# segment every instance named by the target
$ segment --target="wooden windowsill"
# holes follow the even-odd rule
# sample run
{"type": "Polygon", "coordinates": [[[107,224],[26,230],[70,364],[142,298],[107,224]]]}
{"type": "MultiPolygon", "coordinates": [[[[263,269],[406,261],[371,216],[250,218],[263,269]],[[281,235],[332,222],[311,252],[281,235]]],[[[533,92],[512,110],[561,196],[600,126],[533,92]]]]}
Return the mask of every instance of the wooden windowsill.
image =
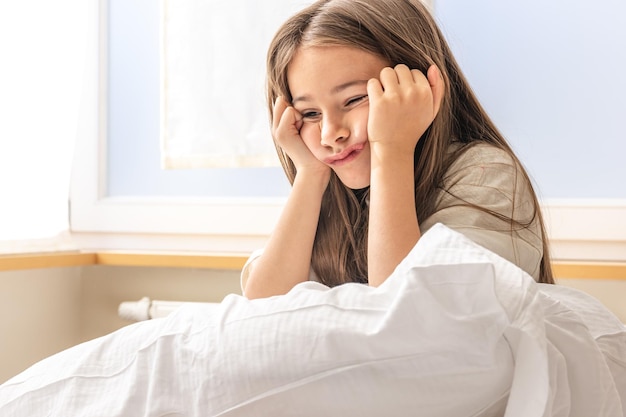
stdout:
{"type": "Polygon", "coordinates": [[[626,280],[626,263],[622,262],[591,262],[557,261],[553,263],[553,273],[556,278],[587,279],[620,280],[626,280]]]}
{"type": "Polygon", "coordinates": [[[66,252],[52,252],[50,253],[35,253],[11,255],[4,255],[0,256],[0,271],[4,271],[47,268],[66,267],[95,265],[96,261],[96,253],[66,252]]]}
{"type": "MultiPolygon", "coordinates": [[[[248,254],[214,253],[167,253],[108,251],[101,252],[63,252],[9,255],[0,255],[0,271],[100,265],[119,266],[197,268],[228,270],[241,270],[247,259],[248,254]]],[[[626,280],[626,263],[620,262],[590,262],[558,261],[553,264],[554,273],[557,278],[618,280],[626,280]]]]}
{"type": "Polygon", "coordinates": [[[161,254],[153,253],[121,252],[108,251],[104,252],[99,252],[95,254],[97,265],[126,266],[161,267],[200,268],[231,270],[241,270],[248,258],[247,254],[211,254],[165,253],[161,254]]]}
{"type": "Polygon", "coordinates": [[[198,268],[234,270],[241,270],[248,256],[244,254],[207,254],[167,253],[163,254],[155,253],[106,251],[93,253],[71,252],[39,253],[35,254],[6,255],[0,256],[0,271],[48,268],[101,265],[120,266],[163,267],[198,268]]]}

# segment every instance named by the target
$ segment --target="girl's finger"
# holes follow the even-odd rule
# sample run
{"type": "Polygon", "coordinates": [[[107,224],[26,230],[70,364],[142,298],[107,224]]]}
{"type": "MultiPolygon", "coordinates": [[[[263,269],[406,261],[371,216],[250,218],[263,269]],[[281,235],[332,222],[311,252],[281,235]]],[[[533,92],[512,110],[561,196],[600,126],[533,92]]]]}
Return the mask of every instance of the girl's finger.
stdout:
{"type": "Polygon", "coordinates": [[[386,67],[381,70],[380,75],[380,83],[382,87],[385,91],[395,87],[399,84],[398,76],[395,69],[390,67],[386,67]]]}
{"type": "Polygon", "coordinates": [[[288,106],[287,102],[282,96],[278,96],[274,102],[273,115],[272,125],[274,132],[278,128],[281,119],[284,112],[288,106]]]}
{"type": "Polygon", "coordinates": [[[381,96],[383,94],[383,90],[381,82],[377,79],[373,78],[368,80],[367,87],[368,96],[370,100],[374,100],[381,96]]]}
{"type": "Polygon", "coordinates": [[[407,85],[420,82],[420,80],[414,72],[415,71],[420,72],[416,70],[411,70],[407,65],[403,64],[399,64],[394,68],[398,81],[401,85],[403,84],[407,85]]]}
{"type": "Polygon", "coordinates": [[[428,82],[427,78],[424,74],[424,73],[419,70],[413,68],[410,72],[412,79],[414,83],[428,82]]]}
{"type": "Polygon", "coordinates": [[[289,105],[284,111],[281,119],[281,124],[284,123],[288,126],[293,126],[299,132],[302,125],[302,116],[296,109],[289,105]]]}

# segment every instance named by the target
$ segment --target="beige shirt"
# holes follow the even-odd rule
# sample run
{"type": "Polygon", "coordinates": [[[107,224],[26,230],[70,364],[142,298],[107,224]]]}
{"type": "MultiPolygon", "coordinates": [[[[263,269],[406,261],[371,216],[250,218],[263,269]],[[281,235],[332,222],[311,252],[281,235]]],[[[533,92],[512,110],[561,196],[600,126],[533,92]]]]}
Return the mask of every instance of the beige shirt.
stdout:
{"type": "MultiPolygon", "coordinates": [[[[540,225],[537,218],[533,219],[534,210],[532,192],[518,167],[506,152],[490,145],[481,143],[471,147],[454,162],[446,174],[443,189],[439,194],[435,213],[426,219],[418,219],[422,235],[436,223],[441,223],[463,234],[475,242],[515,264],[532,276],[535,280],[539,280],[540,264],[543,254],[543,245],[540,225]],[[512,231],[510,223],[482,210],[467,206],[465,202],[474,204],[525,224],[530,222],[530,226],[524,229],[515,224],[512,231]]],[[[242,270],[241,282],[243,290],[248,276],[250,263],[263,253],[257,250],[250,258],[242,270]]],[[[312,272],[309,280],[317,280],[312,272]]]]}
{"type": "Polygon", "coordinates": [[[543,254],[543,244],[541,230],[538,218],[533,219],[534,211],[532,191],[526,183],[522,172],[506,152],[487,144],[477,144],[465,151],[452,165],[445,176],[443,189],[439,195],[435,213],[426,219],[418,219],[422,234],[436,223],[441,223],[463,234],[475,242],[517,265],[531,275],[535,280],[539,280],[540,264],[543,254]],[[513,232],[510,223],[484,211],[466,205],[464,201],[474,204],[525,224],[531,222],[525,229],[513,224],[513,232]]]}

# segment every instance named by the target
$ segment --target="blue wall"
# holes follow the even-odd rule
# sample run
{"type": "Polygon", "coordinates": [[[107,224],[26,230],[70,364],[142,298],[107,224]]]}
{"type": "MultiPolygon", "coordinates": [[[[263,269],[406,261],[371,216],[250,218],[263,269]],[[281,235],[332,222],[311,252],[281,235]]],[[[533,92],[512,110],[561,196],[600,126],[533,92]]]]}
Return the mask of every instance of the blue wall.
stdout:
{"type": "MultiPolygon", "coordinates": [[[[621,24],[626,13],[626,3],[621,0],[601,0],[594,2],[578,0],[523,1],[475,0],[466,2],[451,0],[435,0],[435,14],[465,73],[484,106],[507,137],[534,179],[542,198],[626,198],[626,132],[626,77],[622,75],[626,62],[626,25],[621,24]]],[[[109,161],[108,194],[115,196],[137,195],[236,196],[286,196],[289,187],[280,168],[179,170],[162,171],[159,160],[159,3],[152,0],[110,0],[109,127],[109,161]]]]}
{"type": "Polygon", "coordinates": [[[437,18],[455,54],[481,101],[513,146],[538,184],[539,191],[545,198],[626,198],[626,128],[626,77],[622,74],[626,63],[626,3],[622,0],[599,0],[594,2],[578,0],[526,0],[522,1],[474,0],[466,2],[450,0],[435,0],[437,18]]]}

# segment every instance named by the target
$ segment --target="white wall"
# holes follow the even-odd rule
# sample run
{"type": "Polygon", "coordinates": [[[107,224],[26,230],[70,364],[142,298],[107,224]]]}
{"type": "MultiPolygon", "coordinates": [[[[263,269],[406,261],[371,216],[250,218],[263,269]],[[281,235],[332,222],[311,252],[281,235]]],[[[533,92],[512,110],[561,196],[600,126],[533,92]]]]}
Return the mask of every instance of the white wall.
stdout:
{"type": "Polygon", "coordinates": [[[184,301],[219,302],[229,293],[240,293],[239,271],[224,271],[201,269],[95,266],[91,267],[59,268],[0,272],[0,384],[41,359],[84,341],[107,334],[130,323],[118,317],[117,308],[122,301],[137,301],[145,295],[153,299],[184,301]]]}
{"type": "Polygon", "coordinates": [[[573,288],[584,292],[599,300],[610,310],[624,323],[626,323],[626,280],[575,279],[568,279],[562,278],[557,280],[557,284],[560,285],[573,288]]]}
{"type": "Polygon", "coordinates": [[[83,318],[81,326],[81,336],[86,340],[106,334],[128,324],[128,322],[118,317],[117,310],[120,303],[126,301],[136,301],[145,296],[158,300],[213,302],[219,302],[229,293],[240,293],[239,271],[228,271],[186,268],[161,268],[95,266],[83,269],[81,310],[83,318]]]}
{"type": "Polygon", "coordinates": [[[80,304],[82,267],[0,272],[0,383],[41,359],[75,344],[80,340],[80,304]]]}

